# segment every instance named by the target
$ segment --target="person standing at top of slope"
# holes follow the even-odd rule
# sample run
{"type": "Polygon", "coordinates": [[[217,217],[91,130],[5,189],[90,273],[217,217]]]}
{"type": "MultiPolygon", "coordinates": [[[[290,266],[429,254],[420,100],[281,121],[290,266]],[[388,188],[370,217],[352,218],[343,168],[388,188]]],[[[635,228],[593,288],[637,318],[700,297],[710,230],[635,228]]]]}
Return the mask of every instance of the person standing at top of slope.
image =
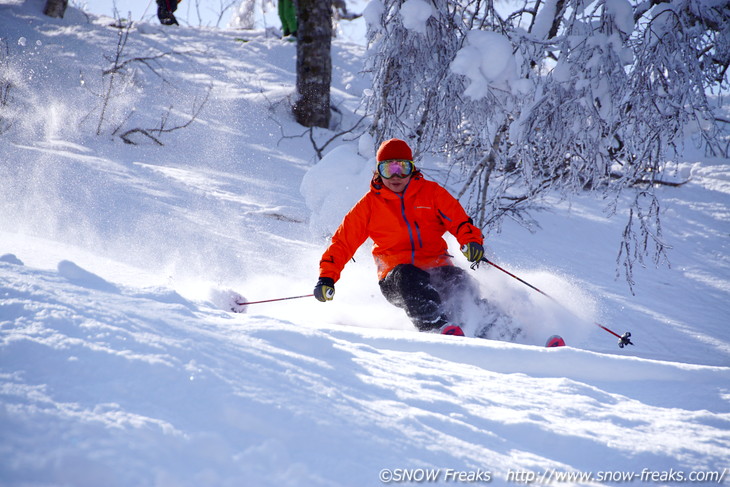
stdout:
{"type": "Polygon", "coordinates": [[[476,296],[476,283],[463,269],[454,266],[443,236],[447,231],[454,235],[468,261],[479,262],[484,254],[482,233],[473,223],[459,202],[438,183],[426,180],[414,164],[411,149],[405,141],[392,138],[382,143],[376,154],[377,167],[368,192],[347,214],[333,236],[331,244],[324,253],[320,262],[320,277],[314,289],[314,296],[320,301],[325,302],[333,299],[336,284],[345,265],[369,236],[374,242],[372,253],[376,263],[381,291],[389,302],[403,309],[419,331],[439,331],[444,334],[464,336],[462,328],[451,321],[443,303],[455,294],[466,293],[476,296]]]}
{"type": "Polygon", "coordinates": [[[174,15],[179,3],[182,0],[156,0],[158,7],[158,13],[157,11],[158,18],[161,24],[166,25],[179,25],[174,15]]]}
{"type": "Polygon", "coordinates": [[[282,26],[282,37],[292,36],[296,39],[298,27],[297,8],[294,0],[278,0],[278,13],[282,26]]]}

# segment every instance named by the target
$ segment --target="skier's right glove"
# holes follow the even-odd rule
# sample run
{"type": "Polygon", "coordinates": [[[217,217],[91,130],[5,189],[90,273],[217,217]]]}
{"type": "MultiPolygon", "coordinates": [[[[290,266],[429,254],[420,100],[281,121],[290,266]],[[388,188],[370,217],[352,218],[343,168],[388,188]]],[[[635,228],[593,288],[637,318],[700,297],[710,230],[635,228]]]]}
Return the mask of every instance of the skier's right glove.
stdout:
{"type": "Polygon", "coordinates": [[[472,263],[481,261],[484,255],[484,249],[482,245],[478,243],[474,242],[469,242],[460,249],[469,262],[473,262],[472,263]]]}
{"type": "Polygon", "coordinates": [[[334,282],[332,278],[325,277],[321,277],[316,284],[314,290],[314,295],[316,299],[322,302],[331,301],[333,298],[335,293],[334,282]]]}

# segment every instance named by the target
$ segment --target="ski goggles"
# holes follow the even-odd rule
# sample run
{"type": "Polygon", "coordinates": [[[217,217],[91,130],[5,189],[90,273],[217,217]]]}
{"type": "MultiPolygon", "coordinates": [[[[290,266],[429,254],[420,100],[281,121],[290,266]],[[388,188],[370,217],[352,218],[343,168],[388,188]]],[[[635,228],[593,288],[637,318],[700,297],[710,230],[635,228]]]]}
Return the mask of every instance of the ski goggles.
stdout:
{"type": "Polygon", "coordinates": [[[377,166],[378,174],[385,179],[389,179],[395,176],[402,178],[410,176],[413,172],[415,168],[413,161],[402,159],[393,159],[380,162],[377,166]]]}

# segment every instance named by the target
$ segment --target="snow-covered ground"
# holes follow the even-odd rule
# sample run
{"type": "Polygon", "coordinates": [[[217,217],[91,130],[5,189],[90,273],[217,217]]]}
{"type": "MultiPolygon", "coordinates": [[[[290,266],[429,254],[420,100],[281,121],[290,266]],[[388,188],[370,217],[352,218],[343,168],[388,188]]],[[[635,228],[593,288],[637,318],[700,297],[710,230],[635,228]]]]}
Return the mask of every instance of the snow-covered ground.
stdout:
{"type": "MultiPolygon", "coordinates": [[[[568,203],[555,199],[551,210],[538,216],[543,229],[533,235],[512,223],[488,238],[488,257],[563,302],[566,310],[491,267],[473,271],[485,295],[523,323],[529,333],[521,344],[420,334],[380,294],[367,247],[345,269],[334,302],[323,304],[311,298],[252,305],[243,315],[225,312],[218,302],[231,289],[253,300],[311,294],[327,233],[367,188],[374,142],[354,136],[331,143],[319,165],[307,132],[289,114],[294,82],[295,45],[259,31],[230,31],[140,24],[133,28],[120,59],[164,57],[134,62],[118,82],[102,118],[106,78],[122,30],[108,26],[113,20],[70,9],[62,21],[41,16],[42,0],[0,1],[0,79],[12,82],[0,121],[0,486],[376,486],[385,482],[442,484],[593,483],[668,485],[693,480],[727,484],[730,470],[730,161],[688,151],[682,167],[691,169],[692,179],[682,187],[660,187],[671,266],[637,271],[636,296],[616,274],[615,260],[624,219],[604,217],[605,202],[587,194],[568,203]],[[191,126],[159,135],[162,147],[137,131],[130,136],[138,145],[126,145],[114,132],[184,123],[207,95],[207,101],[191,126]],[[595,321],[621,333],[631,331],[635,346],[622,349],[595,321]],[[558,350],[534,346],[554,332],[563,335],[570,346],[558,350]]],[[[363,47],[334,41],[333,101],[342,111],[341,129],[353,127],[367,78],[360,73],[363,47]]],[[[434,161],[421,161],[427,175],[438,180],[442,173],[434,161]]],[[[320,147],[334,134],[319,130],[314,136],[320,147]]]]}

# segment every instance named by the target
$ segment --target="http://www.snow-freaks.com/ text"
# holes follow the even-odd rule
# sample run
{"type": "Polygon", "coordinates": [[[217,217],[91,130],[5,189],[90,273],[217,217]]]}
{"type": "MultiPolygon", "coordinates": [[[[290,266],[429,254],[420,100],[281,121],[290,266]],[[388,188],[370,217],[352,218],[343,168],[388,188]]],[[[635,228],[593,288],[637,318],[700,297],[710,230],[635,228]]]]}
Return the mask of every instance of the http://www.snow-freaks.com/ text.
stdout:
{"type": "Polygon", "coordinates": [[[461,470],[445,468],[384,468],[379,473],[379,479],[382,484],[433,483],[462,483],[469,484],[490,483],[496,478],[500,477],[510,483],[521,484],[595,483],[629,483],[633,482],[650,483],[697,483],[722,484],[727,477],[728,469],[718,470],[697,470],[687,471],[670,469],[666,470],[653,470],[646,467],[640,471],[626,471],[610,470],[594,472],[562,471],[550,468],[538,472],[524,469],[511,469],[501,475],[495,475],[494,471],[481,469],[461,470]]]}

